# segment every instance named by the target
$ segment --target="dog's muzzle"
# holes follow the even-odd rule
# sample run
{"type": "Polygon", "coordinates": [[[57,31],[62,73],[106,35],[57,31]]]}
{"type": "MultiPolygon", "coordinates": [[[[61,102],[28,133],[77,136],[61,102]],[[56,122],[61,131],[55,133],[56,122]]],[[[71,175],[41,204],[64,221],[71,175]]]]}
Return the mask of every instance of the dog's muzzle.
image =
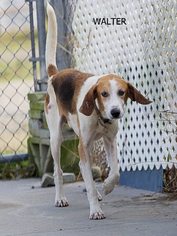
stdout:
{"type": "Polygon", "coordinates": [[[110,112],[113,119],[117,119],[120,118],[121,114],[120,110],[117,108],[115,108],[110,111],[112,112],[110,112]]]}

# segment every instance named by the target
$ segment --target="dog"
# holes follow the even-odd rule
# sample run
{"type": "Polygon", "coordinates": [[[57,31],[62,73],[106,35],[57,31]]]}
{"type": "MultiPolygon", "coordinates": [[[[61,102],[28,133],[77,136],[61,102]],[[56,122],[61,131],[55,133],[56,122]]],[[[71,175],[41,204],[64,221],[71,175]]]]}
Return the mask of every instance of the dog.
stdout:
{"type": "Polygon", "coordinates": [[[152,102],[146,98],[132,85],[116,74],[96,75],[88,73],[84,73],[74,69],[65,69],[58,71],[56,64],[57,30],[57,23],[54,10],[51,5],[47,2],[46,7],[48,18],[48,30],[46,44],[46,63],[48,75],[49,76],[47,94],[45,102],[45,113],[48,126],[50,133],[50,141],[51,151],[54,162],[54,178],[56,194],[55,197],[55,207],[66,207],[69,205],[64,193],[62,171],[60,163],[60,147],[63,141],[62,130],[63,124],[67,122],[69,126],[73,129],[79,139],[79,145],[78,147],[80,159],[79,165],[86,187],[88,199],[90,207],[89,219],[104,219],[105,216],[100,206],[99,201],[101,197],[95,186],[92,176],[90,158],[90,153],[94,142],[102,137],[110,170],[109,175],[103,185],[104,193],[107,194],[113,190],[119,179],[119,172],[117,154],[117,145],[118,119],[123,117],[125,110],[125,106],[128,98],[141,104],[146,105],[152,102]]]}

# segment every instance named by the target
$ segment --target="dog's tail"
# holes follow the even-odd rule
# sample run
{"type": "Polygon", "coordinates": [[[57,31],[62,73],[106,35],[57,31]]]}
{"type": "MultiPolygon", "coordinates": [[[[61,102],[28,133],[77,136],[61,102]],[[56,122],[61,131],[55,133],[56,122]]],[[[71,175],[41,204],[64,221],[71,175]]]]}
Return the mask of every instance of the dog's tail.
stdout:
{"type": "Polygon", "coordinates": [[[46,0],[45,6],[46,4],[46,8],[48,19],[48,26],[46,44],[46,67],[49,77],[57,73],[56,58],[57,40],[57,22],[55,13],[53,8],[46,0]]]}

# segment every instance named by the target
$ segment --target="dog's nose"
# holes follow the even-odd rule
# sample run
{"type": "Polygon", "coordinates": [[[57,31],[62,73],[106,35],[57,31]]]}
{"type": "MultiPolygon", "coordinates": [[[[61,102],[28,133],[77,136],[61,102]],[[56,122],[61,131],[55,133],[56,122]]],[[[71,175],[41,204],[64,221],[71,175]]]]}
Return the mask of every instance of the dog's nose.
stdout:
{"type": "Polygon", "coordinates": [[[116,108],[115,108],[111,110],[111,114],[113,118],[119,118],[120,114],[120,110],[116,108]]]}

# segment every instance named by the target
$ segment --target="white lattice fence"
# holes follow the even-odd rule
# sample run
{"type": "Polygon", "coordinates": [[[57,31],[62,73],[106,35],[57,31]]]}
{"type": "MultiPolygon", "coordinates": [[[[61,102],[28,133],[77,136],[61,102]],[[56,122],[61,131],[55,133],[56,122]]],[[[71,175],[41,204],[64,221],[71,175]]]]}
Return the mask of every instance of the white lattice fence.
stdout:
{"type": "Polygon", "coordinates": [[[74,19],[72,25],[75,35],[74,56],[76,67],[81,70],[98,74],[114,72],[121,75],[132,83],[143,93],[149,97],[153,101],[152,105],[144,106],[130,102],[128,102],[127,111],[124,117],[120,122],[120,128],[118,140],[119,150],[119,159],[122,170],[139,169],[155,168],[177,165],[177,61],[177,28],[176,24],[177,16],[177,4],[175,0],[164,1],[162,0],[113,0],[109,1],[105,0],[88,0],[86,1],[78,0],[75,8],[74,19]],[[114,17],[126,19],[126,25],[95,25],[92,18],[112,18],[114,17]]]}

